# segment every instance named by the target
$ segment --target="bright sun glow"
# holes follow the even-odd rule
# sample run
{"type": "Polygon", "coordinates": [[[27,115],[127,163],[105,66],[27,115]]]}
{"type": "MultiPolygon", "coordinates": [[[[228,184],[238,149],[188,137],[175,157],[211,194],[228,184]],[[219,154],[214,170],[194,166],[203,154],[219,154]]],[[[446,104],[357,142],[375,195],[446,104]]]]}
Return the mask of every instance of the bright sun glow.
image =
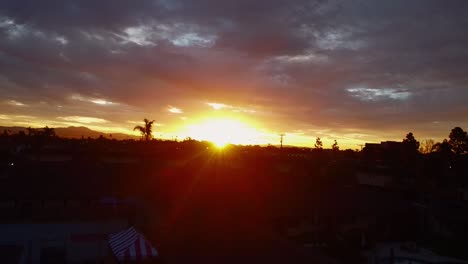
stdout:
{"type": "Polygon", "coordinates": [[[202,121],[201,123],[188,126],[187,129],[187,133],[192,137],[196,139],[210,141],[214,143],[217,147],[221,148],[229,144],[254,144],[258,139],[259,134],[254,128],[250,127],[246,124],[237,120],[225,119],[212,119],[210,120],[202,121]]]}

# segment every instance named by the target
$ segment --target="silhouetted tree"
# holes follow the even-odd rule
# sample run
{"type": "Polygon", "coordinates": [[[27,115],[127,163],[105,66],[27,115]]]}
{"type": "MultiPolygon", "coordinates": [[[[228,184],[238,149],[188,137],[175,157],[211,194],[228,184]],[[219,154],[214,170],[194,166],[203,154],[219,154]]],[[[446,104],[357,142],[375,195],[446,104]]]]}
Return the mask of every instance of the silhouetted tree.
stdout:
{"type": "Polygon", "coordinates": [[[334,144],[332,146],[332,150],[334,151],[338,151],[339,149],[339,148],[338,144],[336,140],[334,140],[334,144]]]}
{"type": "Polygon", "coordinates": [[[155,121],[156,120],[149,121],[149,120],[145,118],[144,121],[144,126],[139,126],[139,125],[134,127],[134,130],[139,130],[142,135],[143,138],[147,141],[149,141],[152,137],[152,127],[155,121]]]}
{"type": "Polygon", "coordinates": [[[438,153],[445,154],[443,155],[448,155],[452,154],[452,148],[447,139],[444,139],[442,143],[439,142],[434,145],[434,151],[438,153]]]}
{"type": "Polygon", "coordinates": [[[420,144],[415,138],[412,132],[411,132],[407,134],[405,139],[403,139],[403,142],[408,148],[409,149],[416,151],[419,149],[420,144]]]}
{"type": "Polygon", "coordinates": [[[24,131],[22,130],[18,132],[18,134],[19,138],[24,139],[24,138],[26,135],[24,131]]]}
{"type": "Polygon", "coordinates": [[[51,138],[56,136],[55,130],[54,128],[50,128],[47,126],[42,129],[42,135],[46,137],[47,138],[51,138]]]}
{"type": "Polygon", "coordinates": [[[323,144],[319,136],[318,138],[317,136],[316,141],[316,142],[314,146],[315,146],[315,149],[321,149],[319,150],[323,149],[323,144]]]}
{"type": "Polygon", "coordinates": [[[468,136],[466,131],[459,127],[456,127],[452,129],[450,134],[449,135],[449,139],[448,143],[450,144],[453,151],[458,155],[468,153],[468,136]]]}
{"type": "Polygon", "coordinates": [[[36,130],[33,128],[29,127],[27,128],[28,134],[28,136],[34,136],[36,134],[36,130]]]}
{"type": "Polygon", "coordinates": [[[421,142],[419,151],[424,154],[428,154],[434,152],[435,150],[435,144],[436,144],[434,140],[432,139],[427,139],[421,142]]]}

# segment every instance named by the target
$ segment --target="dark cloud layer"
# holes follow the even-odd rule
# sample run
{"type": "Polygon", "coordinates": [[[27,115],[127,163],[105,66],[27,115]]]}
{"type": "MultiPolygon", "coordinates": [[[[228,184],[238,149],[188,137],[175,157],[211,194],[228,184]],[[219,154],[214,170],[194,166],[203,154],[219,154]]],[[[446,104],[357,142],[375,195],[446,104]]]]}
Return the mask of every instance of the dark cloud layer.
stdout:
{"type": "Polygon", "coordinates": [[[468,36],[466,32],[468,21],[466,1],[382,1],[362,0],[356,1],[322,0],[219,1],[213,0],[75,1],[69,0],[21,1],[5,0],[0,3],[0,98],[0,111],[12,115],[26,111],[12,101],[39,109],[37,115],[53,119],[66,115],[99,117],[121,125],[129,119],[138,119],[135,114],[154,113],[169,122],[160,112],[168,105],[177,105],[195,114],[206,100],[245,106],[255,109],[260,122],[273,131],[312,129],[311,136],[321,128],[332,129],[337,136],[346,129],[388,137],[387,131],[403,132],[413,130],[428,137],[443,137],[453,125],[467,126],[468,102],[468,36]],[[107,106],[120,109],[117,116],[114,110],[103,108],[104,102],[113,102],[107,106]],[[57,114],[57,106],[67,113],[57,114]],[[82,106],[87,102],[92,104],[88,107],[82,106]]]}

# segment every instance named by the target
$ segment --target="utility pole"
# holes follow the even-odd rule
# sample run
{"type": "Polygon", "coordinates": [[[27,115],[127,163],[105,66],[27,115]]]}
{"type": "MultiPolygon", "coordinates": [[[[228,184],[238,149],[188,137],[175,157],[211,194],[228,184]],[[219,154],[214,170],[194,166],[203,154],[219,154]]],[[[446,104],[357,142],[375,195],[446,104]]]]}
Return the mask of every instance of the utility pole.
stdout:
{"type": "Polygon", "coordinates": [[[280,147],[282,150],[283,146],[283,139],[285,135],[283,132],[281,135],[280,133],[280,147]]]}

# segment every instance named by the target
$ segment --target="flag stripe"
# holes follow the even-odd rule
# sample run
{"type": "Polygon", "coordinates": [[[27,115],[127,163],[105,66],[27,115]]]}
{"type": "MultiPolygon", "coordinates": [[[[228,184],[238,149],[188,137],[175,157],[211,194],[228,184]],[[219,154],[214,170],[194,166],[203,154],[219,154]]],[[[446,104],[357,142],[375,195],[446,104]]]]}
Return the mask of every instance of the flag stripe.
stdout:
{"type": "Polygon", "coordinates": [[[130,260],[131,259],[130,256],[130,250],[127,248],[124,252],[123,259],[126,260],[130,260]]]}
{"type": "Polygon", "coordinates": [[[110,238],[110,242],[111,246],[115,247],[119,247],[120,244],[127,241],[137,232],[133,231],[135,230],[129,229],[114,235],[111,235],[110,238]]]}
{"type": "Polygon", "coordinates": [[[122,251],[129,247],[137,238],[139,236],[133,227],[130,228],[110,236],[110,240],[109,241],[112,249],[115,253],[117,255],[121,255],[122,251]]]}
{"type": "Polygon", "coordinates": [[[133,244],[135,240],[136,240],[138,236],[137,234],[133,234],[132,236],[126,237],[118,243],[117,243],[113,246],[114,250],[114,251],[119,252],[126,249],[127,248],[132,244],[133,244]]]}
{"type": "Polygon", "coordinates": [[[145,240],[145,248],[146,254],[150,255],[151,256],[155,256],[152,252],[152,250],[151,245],[147,242],[145,240]]]}
{"type": "Polygon", "coordinates": [[[112,250],[114,254],[120,261],[125,260],[141,260],[150,257],[157,257],[158,255],[156,249],[145,239],[143,235],[139,233],[132,227],[114,234],[109,235],[109,243],[112,250]]]}
{"type": "Polygon", "coordinates": [[[129,248],[130,253],[129,256],[130,254],[130,259],[132,260],[136,259],[136,254],[135,243],[133,243],[129,248]]]}
{"type": "Polygon", "coordinates": [[[146,242],[143,238],[144,237],[140,236],[139,243],[139,245],[141,249],[141,254],[142,256],[146,256],[148,255],[147,250],[147,246],[146,248],[147,243],[146,242]]]}

